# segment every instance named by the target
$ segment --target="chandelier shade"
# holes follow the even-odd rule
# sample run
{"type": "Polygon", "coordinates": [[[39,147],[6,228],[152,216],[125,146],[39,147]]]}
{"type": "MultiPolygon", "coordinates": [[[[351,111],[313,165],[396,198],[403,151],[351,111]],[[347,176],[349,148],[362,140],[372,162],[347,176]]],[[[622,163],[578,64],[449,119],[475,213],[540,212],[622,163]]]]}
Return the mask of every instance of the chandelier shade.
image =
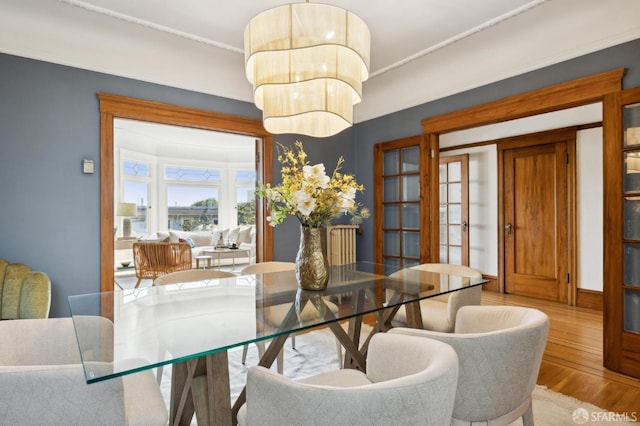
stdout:
{"type": "Polygon", "coordinates": [[[367,26],[358,16],[338,7],[324,4],[296,3],[270,9],[254,17],[245,28],[245,61],[247,78],[254,88],[254,102],[263,112],[263,122],[266,130],[274,134],[291,133],[303,134],[316,137],[326,137],[336,134],[353,124],[353,105],[362,101],[362,82],[369,78],[370,33],[367,26]]]}

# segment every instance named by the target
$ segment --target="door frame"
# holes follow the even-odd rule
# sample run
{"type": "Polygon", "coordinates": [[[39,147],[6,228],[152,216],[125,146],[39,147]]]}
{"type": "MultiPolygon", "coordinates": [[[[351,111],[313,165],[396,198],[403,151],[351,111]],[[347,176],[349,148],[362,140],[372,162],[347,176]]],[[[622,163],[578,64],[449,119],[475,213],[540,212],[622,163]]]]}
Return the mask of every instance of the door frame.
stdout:
{"type": "Polygon", "coordinates": [[[577,127],[564,128],[498,139],[492,142],[496,142],[498,169],[498,287],[500,293],[505,292],[506,284],[505,239],[505,186],[504,171],[505,163],[504,159],[505,151],[519,148],[539,146],[562,141],[567,142],[567,263],[567,270],[569,274],[568,286],[566,290],[566,303],[571,306],[575,306],[577,295],[577,221],[576,194],[576,141],[577,127]]]}
{"type": "MultiPolygon", "coordinates": [[[[423,119],[421,123],[425,137],[434,149],[437,157],[439,148],[439,135],[445,133],[532,116],[544,113],[566,109],[597,102],[603,102],[603,111],[607,111],[612,100],[607,96],[620,92],[622,88],[622,79],[625,71],[624,67],[541,88],[520,94],[436,116],[423,119]]],[[[610,125],[608,116],[604,113],[603,120],[604,137],[603,150],[603,159],[605,148],[608,143],[615,143],[608,138],[610,125]]],[[[439,241],[439,227],[431,225],[431,233],[435,240],[439,241]]],[[[437,192],[432,192],[431,197],[437,197],[437,192]]],[[[606,286],[602,287],[606,297],[606,286]]],[[[605,196],[607,191],[605,184],[605,196]]]]}
{"type": "MultiPolygon", "coordinates": [[[[264,182],[271,181],[273,164],[272,136],[264,128],[260,120],[152,101],[99,92],[98,96],[100,109],[100,236],[101,292],[109,292],[114,290],[114,166],[113,138],[114,134],[114,118],[129,119],[184,127],[188,127],[251,136],[262,141],[260,150],[257,155],[262,154],[257,172],[257,179],[264,182]]],[[[263,200],[256,205],[256,251],[259,260],[271,260],[273,256],[273,230],[266,222],[266,202],[263,200]]]]}

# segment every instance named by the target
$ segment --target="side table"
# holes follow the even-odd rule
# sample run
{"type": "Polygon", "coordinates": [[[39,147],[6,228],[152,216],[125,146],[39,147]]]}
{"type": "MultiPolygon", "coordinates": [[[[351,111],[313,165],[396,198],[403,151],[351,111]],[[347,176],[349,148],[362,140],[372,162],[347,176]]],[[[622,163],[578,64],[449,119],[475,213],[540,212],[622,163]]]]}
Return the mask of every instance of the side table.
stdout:
{"type": "Polygon", "coordinates": [[[208,255],[200,255],[195,257],[196,261],[196,269],[200,269],[200,261],[206,262],[206,266],[205,267],[206,269],[210,269],[212,265],[212,256],[208,255]]]}

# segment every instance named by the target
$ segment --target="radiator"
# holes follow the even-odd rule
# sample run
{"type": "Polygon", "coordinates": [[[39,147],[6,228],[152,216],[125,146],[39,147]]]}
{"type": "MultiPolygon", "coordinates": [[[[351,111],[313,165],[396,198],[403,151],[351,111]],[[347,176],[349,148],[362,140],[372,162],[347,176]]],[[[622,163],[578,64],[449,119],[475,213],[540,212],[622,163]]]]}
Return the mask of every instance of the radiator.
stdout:
{"type": "Polygon", "coordinates": [[[352,263],[356,262],[356,230],[360,227],[357,225],[329,225],[327,228],[327,236],[326,240],[327,252],[327,257],[329,265],[340,265],[352,263]]]}

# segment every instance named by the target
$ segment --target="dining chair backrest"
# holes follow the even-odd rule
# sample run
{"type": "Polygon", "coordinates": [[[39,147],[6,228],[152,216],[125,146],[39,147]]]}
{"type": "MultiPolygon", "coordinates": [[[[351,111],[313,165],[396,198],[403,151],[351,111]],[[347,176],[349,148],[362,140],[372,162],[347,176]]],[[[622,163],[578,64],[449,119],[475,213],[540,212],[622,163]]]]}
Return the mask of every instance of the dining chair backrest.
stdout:
{"type": "Polygon", "coordinates": [[[202,269],[190,269],[192,270],[177,271],[158,277],[153,281],[153,285],[163,285],[207,280],[232,277],[236,277],[237,275],[231,272],[218,270],[202,269]]]}
{"type": "Polygon", "coordinates": [[[451,347],[438,341],[377,332],[371,339],[367,355],[367,373],[349,369],[327,372],[296,381],[263,367],[251,367],[247,376],[247,401],[238,414],[238,425],[243,426],[269,426],[306,423],[318,426],[342,424],[411,425],[448,425],[451,419],[458,373],[457,355],[451,347]]]}
{"type": "MultiPolygon", "coordinates": [[[[481,294],[482,290],[481,286],[475,286],[470,288],[456,291],[424,300],[421,303],[421,307],[425,314],[423,317],[423,327],[427,329],[432,329],[438,331],[453,331],[455,324],[457,312],[461,307],[471,305],[479,305],[481,302],[481,294]],[[437,318],[443,316],[446,311],[446,318],[437,318]],[[438,303],[444,303],[447,305],[437,305],[438,303]],[[437,308],[440,306],[444,308],[441,309],[437,308]]],[[[461,265],[438,263],[424,263],[406,269],[430,272],[477,279],[482,279],[482,274],[478,271],[467,266],[461,265]]],[[[406,316],[403,307],[393,324],[397,326],[406,326],[406,321],[402,318],[406,316]]],[[[399,275],[403,274],[405,270],[401,270],[391,275],[399,275]]]]}
{"type": "Polygon", "coordinates": [[[166,425],[169,419],[166,406],[160,390],[150,370],[87,384],[82,361],[91,363],[92,367],[106,371],[113,371],[112,355],[114,330],[112,321],[100,316],[76,316],[72,318],[25,319],[12,321],[0,321],[0,379],[1,423],[5,425],[91,425],[95,424],[116,425],[166,425]],[[86,334],[83,342],[94,338],[95,345],[81,354],[76,333],[86,334]]]}
{"type": "MultiPolygon", "coordinates": [[[[450,323],[455,325],[455,321],[458,310],[463,306],[472,305],[479,305],[481,301],[481,286],[471,288],[435,297],[430,300],[437,300],[448,303],[447,312],[447,318],[450,323]]],[[[465,265],[460,265],[440,263],[426,263],[409,268],[412,269],[445,274],[454,276],[458,276],[478,279],[482,279],[482,273],[465,265]]]]}
{"type": "Polygon", "coordinates": [[[549,329],[549,319],[547,315],[536,309],[512,306],[463,306],[458,312],[454,334],[406,328],[394,328],[388,333],[418,336],[439,340],[452,346],[457,353],[460,364],[460,371],[453,414],[453,424],[468,424],[476,422],[483,424],[507,425],[522,416],[524,426],[533,425],[533,414],[531,402],[531,395],[535,387],[549,329]]]}
{"type": "Polygon", "coordinates": [[[258,274],[274,272],[278,272],[295,270],[295,263],[291,262],[271,261],[266,262],[262,262],[246,266],[241,271],[241,273],[246,274],[258,274]]]}

